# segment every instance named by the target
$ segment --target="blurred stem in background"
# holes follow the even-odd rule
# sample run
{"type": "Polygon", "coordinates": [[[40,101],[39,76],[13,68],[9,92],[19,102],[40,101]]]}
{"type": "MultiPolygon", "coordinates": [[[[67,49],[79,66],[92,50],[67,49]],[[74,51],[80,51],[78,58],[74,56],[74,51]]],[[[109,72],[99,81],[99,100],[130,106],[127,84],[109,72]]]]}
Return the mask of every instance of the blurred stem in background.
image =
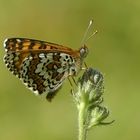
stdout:
{"type": "Polygon", "coordinates": [[[92,128],[93,126],[110,124],[115,121],[107,122],[103,122],[104,119],[108,117],[109,113],[109,112],[107,108],[102,106],[101,104],[103,101],[103,97],[102,97],[104,90],[104,79],[102,74],[98,71],[94,69],[90,68],[88,68],[84,73],[82,77],[79,78],[78,83],[76,90],[72,90],[72,94],[78,110],[79,136],[78,135],[79,140],[87,140],[87,136],[88,130],[92,128]]]}

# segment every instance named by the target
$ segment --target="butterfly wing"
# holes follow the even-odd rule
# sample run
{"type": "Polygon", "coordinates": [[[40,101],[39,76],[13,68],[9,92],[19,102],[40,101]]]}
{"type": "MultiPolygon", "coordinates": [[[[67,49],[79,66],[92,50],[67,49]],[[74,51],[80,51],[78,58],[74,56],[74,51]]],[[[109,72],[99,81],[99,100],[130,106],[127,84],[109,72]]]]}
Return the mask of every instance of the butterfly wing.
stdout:
{"type": "Polygon", "coordinates": [[[53,52],[57,51],[60,52],[65,52],[74,56],[75,55],[79,55],[79,53],[68,47],[61,45],[49,42],[42,41],[38,40],[23,38],[8,38],[10,39],[6,39],[4,42],[4,46],[6,51],[22,52],[25,51],[23,52],[35,51],[33,52],[37,51],[41,51],[44,50],[42,51],[53,52]]]}
{"type": "MultiPolygon", "coordinates": [[[[71,53],[76,55],[76,52],[71,49],[70,48],[55,44],[41,41],[35,40],[17,38],[13,38],[5,41],[4,45],[7,53],[6,54],[4,58],[5,63],[7,67],[11,72],[22,80],[27,87],[31,89],[34,93],[38,93],[41,94],[45,92],[49,93],[53,93],[60,88],[64,80],[70,75],[76,71],[75,63],[75,59],[71,53]]],[[[53,94],[49,94],[48,97],[49,98],[53,97],[53,94]]]]}
{"type": "Polygon", "coordinates": [[[65,63],[58,61],[54,61],[53,57],[60,54],[54,53],[42,53],[38,54],[39,53],[31,55],[24,59],[23,64],[22,62],[20,73],[20,77],[23,81],[34,93],[38,93],[41,94],[45,92],[50,93],[48,92],[53,92],[59,88],[62,84],[62,83],[68,75],[68,65],[65,63]]]}

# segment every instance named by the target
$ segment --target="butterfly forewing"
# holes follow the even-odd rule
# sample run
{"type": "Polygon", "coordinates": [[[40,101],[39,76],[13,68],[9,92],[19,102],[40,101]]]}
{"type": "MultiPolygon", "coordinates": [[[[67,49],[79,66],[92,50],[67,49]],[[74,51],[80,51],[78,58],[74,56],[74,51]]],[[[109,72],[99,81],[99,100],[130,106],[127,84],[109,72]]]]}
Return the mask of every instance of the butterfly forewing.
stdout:
{"type": "Polygon", "coordinates": [[[70,48],[62,45],[60,45],[53,43],[37,40],[32,39],[20,38],[9,38],[11,39],[6,39],[4,43],[4,46],[6,50],[11,51],[21,52],[24,51],[24,52],[28,51],[26,52],[31,51],[41,51],[41,50],[43,51],[56,52],[54,51],[63,52],[73,55],[79,55],[78,52],[74,51],[70,48]]]}
{"type": "MultiPolygon", "coordinates": [[[[6,54],[4,57],[4,60],[7,67],[11,72],[22,80],[27,86],[29,88],[35,93],[37,93],[41,94],[45,92],[48,93],[53,93],[60,88],[62,84],[65,79],[70,75],[76,75],[80,68],[80,55],[78,51],[75,51],[70,48],[60,45],[52,43],[37,40],[21,38],[10,38],[12,39],[7,39],[4,43],[6,54]]],[[[49,98],[53,98],[53,94],[49,94],[49,98]]]]}

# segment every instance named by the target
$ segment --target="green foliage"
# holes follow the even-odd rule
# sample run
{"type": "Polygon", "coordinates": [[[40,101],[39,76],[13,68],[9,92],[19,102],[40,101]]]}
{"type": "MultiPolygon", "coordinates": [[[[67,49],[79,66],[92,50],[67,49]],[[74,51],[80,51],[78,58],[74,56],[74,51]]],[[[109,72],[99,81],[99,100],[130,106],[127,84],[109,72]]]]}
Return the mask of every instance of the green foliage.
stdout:
{"type": "Polygon", "coordinates": [[[78,110],[78,114],[79,132],[79,140],[86,140],[87,138],[87,134],[88,130],[95,126],[100,125],[111,124],[113,121],[106,123],[102,121],[108,117],[109,113],[109,112],[107,108],[102,106],[101,103],[103,102],[103,98],[102,95],[104,92],[104,79],[102,74],[98,71],[94,69],[90,68],[88,68],[84,73],[82,77],[80,78],[79,78],[77,87],[76,91],[72,91],[72,94],[74,98],[78,110]]]}

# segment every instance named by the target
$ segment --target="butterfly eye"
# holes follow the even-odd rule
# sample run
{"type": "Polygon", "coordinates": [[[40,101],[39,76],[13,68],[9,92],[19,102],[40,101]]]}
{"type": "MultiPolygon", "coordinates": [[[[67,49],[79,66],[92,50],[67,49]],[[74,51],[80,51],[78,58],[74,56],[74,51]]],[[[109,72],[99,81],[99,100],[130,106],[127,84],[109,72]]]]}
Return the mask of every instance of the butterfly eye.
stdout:
{"type": "Polygon", "coordinates": [[[88,53],[88,49],[85,44],[83,47],[81,47],[79,51],[80,53],[81,58],[85,58],[87,55],[88,53]]]}

